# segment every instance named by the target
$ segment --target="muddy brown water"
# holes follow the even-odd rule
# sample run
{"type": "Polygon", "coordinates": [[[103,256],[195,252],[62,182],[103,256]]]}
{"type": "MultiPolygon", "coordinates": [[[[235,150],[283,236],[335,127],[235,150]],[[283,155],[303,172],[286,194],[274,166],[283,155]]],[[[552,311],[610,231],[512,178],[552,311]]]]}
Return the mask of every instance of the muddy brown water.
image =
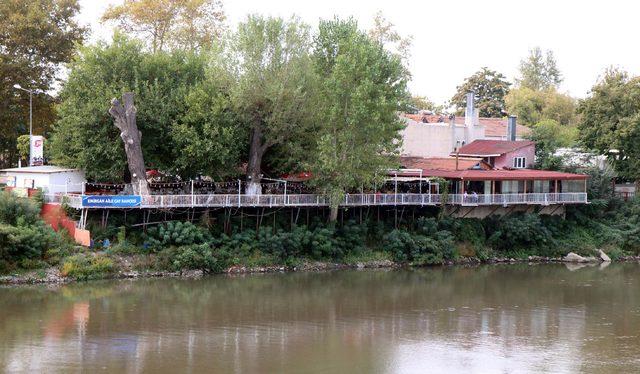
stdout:
{"type": "Polygon", "coordinates": [[[630,263],[568,269],[565,265],[497,265],[406,270],[347,271],[206,277],[202,279],[153,279],[129,281],[107,281],[59,286],[6,287],[0,289],[0,372],[177,373],[417,373],[434,372],[489,373],[640,372],[640,265],[630,263]]]}

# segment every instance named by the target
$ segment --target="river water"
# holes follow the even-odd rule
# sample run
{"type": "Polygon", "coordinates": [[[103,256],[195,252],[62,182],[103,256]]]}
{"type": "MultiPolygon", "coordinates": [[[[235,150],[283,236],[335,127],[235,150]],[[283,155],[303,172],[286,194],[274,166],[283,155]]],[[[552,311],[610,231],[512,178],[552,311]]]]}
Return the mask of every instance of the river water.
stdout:
{"type": "Polygon", "coordinates": [[[57,286],[0,288],[0,372],[201,373],[417,373],[434,372],[493,373],[556,372],[640,372],[640,264],[618,264],[570,269],[563,265],[521,265],[433,268],[413,270],[377,270],[206,277],[202,279],[160,279],[128,281],[107,281],[57,286]]]}

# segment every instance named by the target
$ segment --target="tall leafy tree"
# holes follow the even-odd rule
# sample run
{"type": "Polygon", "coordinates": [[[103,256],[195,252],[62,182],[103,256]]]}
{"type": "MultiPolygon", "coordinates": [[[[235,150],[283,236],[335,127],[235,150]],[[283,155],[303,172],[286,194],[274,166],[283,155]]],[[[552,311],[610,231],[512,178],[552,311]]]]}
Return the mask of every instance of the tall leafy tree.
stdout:
{"type": "Polygon", "coordinates": [[[628,73],[613,69],[607,71],[591,90],[590,96],[580,102],[578,109],[580,115],[579,128],[580,139],[587,147],[608,155],[614,167],[620,176],[636,181],[636,185],[640,187],[640,77],[630,77],[628,73]]]}
{"type": "Polygon", "coordinates": [[[540,47],[536,47],[529,51],[529,56],[520,62],[520,78],[516,80],[519,86],[529,88],[533,90],[543,90],[551,88],[557,89],[559,85],[562,81],[562,77],[553,53],[550,49],[543,53],[540,47]]]}
{"type": "Polygon", "coordinates": [[[479,111],[479,115],[483,117],[502,117],[505,109],[505,97],[509,91],[510,84],[501,73],[491,70],[484,66],[482,69],[465,79],[464,83],[457,87],[457,93],[451,98],[451,103],[456,109],[458,115],[464,114],[464,109],[466,105],[466,94],[469,92],[474,92],[475,106],[479,111]]]}
{"type": "Polygon", "coordinates": [[[206,56],[180,51],[156,53],[145,52],[141,43],[130,39],[120,34],[116,34],[111,44],[99,43],[95,45],[81,48],[79,56],[71,63],[69,77],[60,94],[61,102],[58,108],[58,117],[51,140],[52,156],[57,163],[86,170],[88,178],[99,181],[122,181],[125,177],[126,161],[122,142],[118,131],[108,113],[111,98],[122,96],[122,92],[134,92],[137,111],[137,125],[142,134],[142,146],[147,166],[172,171],[176,168],[175,161],[179,152],[172,141],[172,127],[188,110],[185,99],[194,87],[205,80],[206,56]]]}
{"type": "Polygon", "coordinates": [[[213,42],[219,38],[224,28],[225,14],[223,10],[221,0],[125,0],[123,4],[110,6],[102,17],[102,22],[114,22],[124,31],[148,41],[153,52],[164,50],[168,47],[184,48],[193,50],[211,46],[213,42]]]}
{"type": "Polygon", "coordinates": [[[409,97],[406,86],[408,74],[399,57],[385,50],[382,44],[372,39],[359,29],[355,20],[334,20],[320,22],[318,34],[315,39],[314,60],[321,84],[318,105],[316,109],[318,129],[314,131],[316,146],[308,163],[315,177],[314,183],[331,198],[331,220],[336,220],[338,205],[346,191],[359,189],[373,184],[377,177],[384,176],[384,171],[394,165],[394,157],[398,151],[398,134],[403,125],[397,114],[409,97]]]}
{"type": "Polygon", "coordinates": [[[75,50],[75,45],[84,39],[86,29],[78,25],[76,19],[79,9],[78,0],[35,0],[31,1],[13,0],[2,0],[0,4],[0,77],[0,165],[6,165],[16,161],[16,137],[28,131],[29,93],[13,89],[15,83],[38,92],[33,98],[34,113],[33,117],[34,133],[42,134],[47,132],[54,119],[53,108],[54,99],[46,93],[53,87],[56,82],[61,65],[69,61],[75,50]]]}
{"type": "Polygon", "coordinates": [[[296,141],[301,137],[309,136],[307,129],[310,122],[313,94],[312,92],[315,80],[311,59],[309,54],[311,43],[308,26],[293,18],[287,21],[279,18],[268,18],[257,16],[249,16],[246,21],[239,25],[228,46],[228,53],[219,61],[235,80],[232,85],[232,98],[234,105],[249,132],[249,148],[247,174],[249,182],[247,192],[251,194],[261,194],[260,181],[263,168],[263,158],[269,150],[296,141]]]}
{"type": "Polygon", "coordinates": [[[541,121],[546,120],[553,120],[562,125],[575,125],[576,121],[576,113],[577,103],[575,99],[570,96],[558,92],[553,88],[549,88],[542,90],[536,90],[526,87],[520,87],[510,90],[505,99],[507,113],[518,116],[518,121],[526,125],[532,126],[541,121]]]}

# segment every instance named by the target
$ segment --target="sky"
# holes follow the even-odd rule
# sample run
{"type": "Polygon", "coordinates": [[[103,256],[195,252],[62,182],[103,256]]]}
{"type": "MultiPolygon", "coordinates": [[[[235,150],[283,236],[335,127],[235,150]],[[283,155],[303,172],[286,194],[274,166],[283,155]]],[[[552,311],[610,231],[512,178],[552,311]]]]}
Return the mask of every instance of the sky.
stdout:
{"type": "MultiPolygon", "coordinates": [[[[628,71],[634,75],[640,74],[640,50],[636,45],[638,15],[640,11],[640,2],[616,0],[597,1],[541,0],[445,0],[441,1],[375,0],[364,1],[332,0],[310,1],[298,0],[223,0],[229,26],[233,27],[251,13],[285,17],[295,15],[313,26],[317,25],[319,19],[353,16],[364,30],[370,28],[376,12],[382,11],[386,19],[395,25],[397,31],[404,36],[412,36],[413,40],[409,62],[412,78],[409,87],[414,95],[426,96],[440,105],[451,98],[464,79],[485,66],[503,73],[511,82],[517,76],[519,62],[536,46],[553,51],[564,79],[559,89],[575,97],[585,97],[590,89],[607,67],[614,66],[628,71]]],[[[112,28],[100,24],[99,17],[110,4],[118,4],[123,0],[80,0],[81,7],[80,22],[91,26],[92,34],[90,40],[108,40],[112,34],[112,28]]]]}

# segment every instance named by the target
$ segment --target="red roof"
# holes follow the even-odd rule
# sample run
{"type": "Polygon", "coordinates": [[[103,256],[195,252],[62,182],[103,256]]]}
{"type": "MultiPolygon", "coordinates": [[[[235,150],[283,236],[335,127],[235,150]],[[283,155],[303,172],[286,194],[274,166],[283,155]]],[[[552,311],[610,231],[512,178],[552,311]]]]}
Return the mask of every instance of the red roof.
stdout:
{"type": "Polygon", "coordinates": [[[536,142],[530,141],[517,141],[495,140],[475,140],[472,142],[459,148],[459,155],[470,156],[478,156],[482,157],[493,156],[497,156],[517,150],[525,147],[534,146],[536,142]]]}
{"type": "MultiPolygon", "coordinates": [[[[480,117],[478,122],[485,127],[485,136],[492,137],[506,137],[507,133],[507,119],[480,117]]],[[[443,115],[432,115],[410,114],[402,114],[407,118],[419,122],[424,122],[425,119],[427,123],[448,123],[449,119],[443,115]]],[[[516,132],[517,136],[524,136],[531,133],[531,129],[518,123],[516,126],[516,132]]],[[[461,117],[455,116],[455,123],[458,125],[463,125],[466,117],[461,117]]]]}
{"type": "Polygon", "coordinates": [[[456,167],[456,158],[454,157],[427,158],[419,157],[401,157],[401,165],[406,168],[415,169],[444,170],[448,170],[452,171],[470,169],[478,165],[483,169],[491,169],[491,166],[482,160],[482,158],[472,158],[458,157],[457,168],[456,167]]]}
{"type": "Polygon", "coordinates": [[[488,180],[585,180],[589,178],[589,175],[566,173],[562,172],[528,169],[516,169],[514,170],[462,170],[458,171],[438,170],[423,170],[422,177],[440,177],[448,179],[473,180],[481,181],[488,180]]]}

